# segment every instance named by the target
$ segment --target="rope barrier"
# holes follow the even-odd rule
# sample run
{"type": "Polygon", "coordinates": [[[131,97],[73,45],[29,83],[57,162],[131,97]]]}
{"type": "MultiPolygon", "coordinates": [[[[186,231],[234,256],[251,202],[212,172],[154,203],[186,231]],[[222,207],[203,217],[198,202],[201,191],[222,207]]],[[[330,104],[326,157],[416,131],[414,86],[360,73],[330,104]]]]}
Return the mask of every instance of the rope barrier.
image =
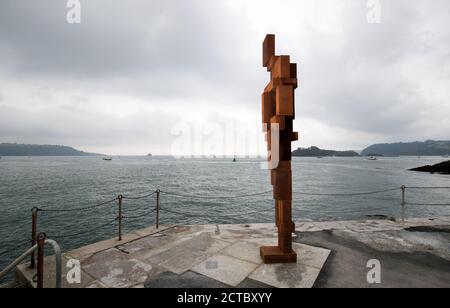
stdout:
{"type": "MultiPolygon", "coordinates": [[[[101,207],[119,200],[119,198],[133,200],[138,200],[150,197],[157,194],[159,205],[159,193],[171,196],[182,198],[207,199],[211,200],[218,199],[225,199],[229,200],[233,199],[259,196],[272,193],[272,190],[269,190],[261,192],[230,196],[220,196],[187,194],[168,191],[161,191],[157,189],[142,195],[132,196],[122,195],[113,199],[109,200],[89,206],[71,209],[54,209],[38,208],[37,211],[42,212],[73,212],[90,210],[101,207]]],[[[220,214],[213,210],[206,212],[181,212],[177,210],[162,208],[157,206],[149,211],[138,215],[130,216],[124,216],[123,213],[121,218],[127,221],[131,221],[146,217],[158,210],[158,216],[160,211],[188,217],[213,217],[222,218],[254,215],[269,212],[273,208],[253,211],[243,213],[235,212],[235,209],[227,209],[232,213],[226,214],[220,214]]],[[[403,187],[397,187],[393,188],[374,191],[341,193],[298,192],[299,195],[312,196],[335,196],[337,197],[373,195],[399,190],[403,187]]],[[[345,213],[370,212],[382,210],[393,209],[390,207],[380,207],[371,209],[365,208],[347,209],[321,208],[320,212],[326,215],[341,213],[345,213]]],[[[71,234],[63,234],[59,236],[54,236],[55,239],[61,239],[70,238],[90,233],[113,224],[120,218],[118,217],[113,220],[95,227],[91,229],[71,234]]],[[[403,201],[403,205],[439,207],[450,206],[448,203],[423,203],[405,202],[403,201]]],[[[415,190],[426,189],[450,189],[450,187],[431,187],[409,186],[403,186],[407,189],[415,190]]],[[[297,211],[314,212],[317,210],[311,209],[303,209],[301,208],[297,211]]],[[[17,249],[30,242],[27,241],[12,249],[17,249]]],[[[7,251],[0,253],[0,257],[12,250],[8,249],[7,251]]]]}
{"type": "Polygon", "coordinates": [[[408,205],[423,206],[437,206],[435,207],[442,206],[450,206],[450,204],[446,204],[432,203],[415,203],[407,202],[404,204],[408,205]]]}
{"type": "Polygon", "coordinates": [[[146,198],[151,196],[157,193],[157,190],[156,190],[151,193],[145,195],[134,197],[125,196],[125,195],[121,197],[124,199],[137,200],[146,198]]]}
{"type": "Polygon", "coordinates": [[[95,228],[77,233],[64,235],[55,236],[51,237],[57,239],[62,239],[69,238],[77,236],[86,234],[103,228],[107,226],[111,225],[117,221],[117,218],[115,218],[115,219],[109,222],[95,227],[95,228]]]}
{"type": "Polygon", "coordinates": [[[410,189],[440,189],[438,190],[443,189],[450,189],[450,187],[415,187],[405,186],[405,188],[410,189]]]}
{"type": "Polygon", "coordinates": [[[68,212],[83,211],[92,209],[96,208],[112,203],[118,199],[117,196],[116,198],[100,203],[90,206],[86,207],[70,209],[46,209],[38,208],[37,210],[40,212],[68,212]]]}
{"type": "MultiPolygon", "coordinates": [[[[90,206],[78,208],[70,209],[52,209],[38,208],[39,213],[40,212],[70,212],[83,211],[93,209],[112,203],[117,200],[118,200],[118,196],[113,199],[109,200],[90,206]]],[[[150,193],[145,195],[133,197],[131,196],[122,196],[123,199],[137,200],[146,198],[156,194],[157,191],[154,191],[150,193]]]]}
{"type": "Polygon", "coordinates": [[[139,215],[133,216],[122,216],[123,219],[132,220],[133,220],[147,216],[153,213],[158,209],[155,208],[153,209],[149,212],[139,215]]]}
{"type": "Polygon", "coordinates": [[[298,194],[302,195],[319,196],[354,196],[369,195],[382,193],[387,192],[395,191],[400,189],[400,187],[396,187],[398,188],[387,189],[375,191],[368,192],[354,193],[332,193],[328,194],[324,193],[313,193],[299,192],[298,194]]]}
{"type": "MultiPolygon", "coordinates": [[[[195,213],[189,212],[191,213],[184,213],[176,211],[170,210],[168,210],[164,208],[160,208],[160,211],[162,211],[178,215],[182,215],[194,217],[209,217],[209,216],[205,214],[195,213]]],[[[254,214],[258,214],[265,211],[253,211],[251,212],[243,213],[239,213],[227,214],[223,215],[215,214],[215,217],[223,218],[237,216],[245,216],[254,214]]]]}
{"type": "Polygon", "coordinates": [[[189,198],[206,199],[232,199],[248,197],[263,195],[272,192],[272,190],[268,190],[260,193],[248,194],[233,196],[204,196],[196,195],[182,194],[165,191],[161,191],[162,194],[170,195],[172,196],[189,198]]]}
{"type": "MultiPolygon", "coordinates": [[[[358,213],[375,211],[388,210],[393,209],[390,207],[379,207],[377,208],[370,208],[350,209],[341,209],[329,210],[329,208],[320,210],[320,213],[328,214],[345,213],[358,213]]],[[[303,212],[317,212],[317,210],[301,208],[297,209],[293,209],[296,211],[303,212]]]]}
{"type": "MultiPolygon", "coordinates": [[[[268,190],[260,193],[245,194],[233,196],[218,196],[196,195],[179,193],[167,191],[160,191],[161,193],[172,196],[185,198],[208,199],[232,199],[250,197],[264,195],[272,192],[272,190],[268,190]]],[[[377,194],[399,190],[400,186],[395,188],[387,189],[367,192],[353,193],[320,193],[302,192],[298,192],[299,195],[314,196],[356,196],[377,194]]],[[[109,200],[90,206],[71,209],[54,209],[38,208],[38,211],[43,212],[72,212],[89,210],[109,204],[117,200],[117,196],[116,198],[109,200]]],[[[126,195],[122,196],[123,199],[136,200],[147,198],[157,193],[158,190],[155,190],[150,193],[144,195],[138,196],[128,196],[126,195]]],[[[410,189],[450,189],[450,187],[429,187],[409,186],[404,187],[410,189]]],[[[422,205],[428,205],[427,203],[422,205]]],[[[441,204],[444,205],[449,205],[447,204],[441,204]]]]}

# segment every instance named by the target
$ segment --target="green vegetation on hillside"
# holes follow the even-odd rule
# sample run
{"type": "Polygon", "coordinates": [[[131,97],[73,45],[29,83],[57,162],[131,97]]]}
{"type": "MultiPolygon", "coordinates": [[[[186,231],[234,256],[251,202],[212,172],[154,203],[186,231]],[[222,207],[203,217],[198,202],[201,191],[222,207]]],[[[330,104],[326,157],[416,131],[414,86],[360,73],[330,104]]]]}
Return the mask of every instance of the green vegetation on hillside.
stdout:
{"type": "Polygon", "coordinates": [[[5,143],[0,143],[0,156],[92,156],[97,154],[82,152],[84,151],[79,151],[71,147],[56,145],[31,145],[27,144],[5,143]]]}
{"type": "Polygon", "coordinates": [[[406,156],[441,156],[445,155],[450,154],[450,141],[434,141],[430,140],[423,142],[400,143],[382,144],[378,144],[372,145],[362,151],[361,155],[365,156],[371,153],[376,153],[385,156],[397,156],[401,155],[406,156]]]}
{"type": "Polygon", "coordinates": [[[353,151],[343,151],[327,150],[323,150],[317,147],[313,146],[309,148],[298,148],[297,150],[293,151],[292,155],[296,157],[328,157],[332,156],[341,157],[352,157],[359,156],[359,154],[353,151]]]}

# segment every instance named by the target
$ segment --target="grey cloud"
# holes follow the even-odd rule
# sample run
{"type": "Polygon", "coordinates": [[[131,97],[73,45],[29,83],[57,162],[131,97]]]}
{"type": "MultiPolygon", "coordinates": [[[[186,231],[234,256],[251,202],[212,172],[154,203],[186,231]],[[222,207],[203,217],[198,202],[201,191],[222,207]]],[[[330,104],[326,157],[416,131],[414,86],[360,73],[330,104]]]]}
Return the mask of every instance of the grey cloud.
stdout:
{"type": "MultiPolygon", "coordinates": [[[[443,7],[449,8],[449,3],[442,1],[419,1],[414,3],[403,1],[383,1],[383,16],[381,24],[369,24],[362,18],[349,18],[342,21],[343,29],[337,44],[335,40],[322,39],[322,34],[312,31],[310,50],[302,65],[305,82],[300,89],[298,108],[304,111],[306,116],[318,119],[331,124],[354,130],[381,134],[398,138],[434,138],[423,135],[416,123],[424,120],[421,110],[432,107],[434,103],[430,98],[430,93],[423,93],[420,89],[424,77],[419,74],[421,67],[417,67],[416,75],[407,74],[403,70],[405,65],[412,66],[407,62],[413,57],[418,57],[423,65],[432,65],[436,62],[444,66],[434,68],[439,71],[449,64],[448,53],[436,54],[435,50],[443,47],[448,48],[450,36],[450,30],[440,22],[447,17],[443,7]]],[[[360,16],[365,16],[364,5],[353,2],[352,12],[360,12],[360,16]]],[[[436,126],[432,134],[440,133],[443,126],[436,126]]],[[[444,108],[443,113],[450,116],[449,108],[444,108]]],[[[429,126],[434,126],[433,119],[429,119],[429,126]]]]}
{"type": "MultiPolygon", "coordinates": [[[[168,104],[176,102],[181,110],[199,108],[197,102],[208,102],[219,111],[243,104],[258,114],[260,106],[260,94],[269,76],[261,67],[261,29],[268,33],[274,30],[263,21],[256,26],[246,12],[217,1],[202,0],[146,1],[132,0],[126,1],[82,0],[82,24],[70,25],[65,22],[67,9],[63,0],[40,0],[32,3],[22,0],[1,0],[0,5],[0,76],[25,87],[36,80],[44,85],[29,98],[47,102],[49,114],[23,112],[6,93],[0,101],[6,120],[0,123],[0,141],[18,139],[49,143],[110,144],[124,139],[137,144],[139,138],[149,138],[167,147],[171,126],[178,120],[172,115],[159,116],[145,112],[122,119],[107,119],[105,114],[83,114],[86,107],[96,103],[91,96],[101,94],[139,99],[161,110],[168,104]],[[67,98],[57,103],[52,94],[55,89],[67,92],[67,98]]],[[[450,109],[448,102],[450,93],[435,93],[424,86],[424,81],[429,84],[450,82],[450,31],[448,27],[449,2],[445,0],[382,1],[382,24],[368,24],[365,17],[367,13],[366,1],[345,1],[347,7],[339,18],[339,29],[334,33],[324,32],[318,24],[327,20],[316,20],[307,26],[307,30],[286,26],[277,36],[281,46],[291,54],[294,61],[298,61],[301,84],[297,92],[298,122],[305,118],[314,119],[331,126],[381,135],[390,140],[448,138],[450,109]],[[429,110],[439,110],[436,114],[430,114],[429,110]]],[[[280,2],[289,11],[302,10],[304,1],[280,2]]],[[[284,16],[273,13],[272,19],[283,25],[284,16]]]]}
{"type": "Polygon", "coordinates": [[[148,146],[147,148],[169,146],[174,138],[167,127],[173,127],[179,119],[160,110],[153,112],[143,112],[123,118],[116,116],[104,116],[66,108],[54,108],[38,111],[25,111],[12,108],[2,108],[1,113],[10,115],[0,122],[1,137],[3,142],[13,142],[17,141],[29,143],[81,145],[89,147],[103,147],[119,145],[133,149],[137,149],[148,146]]]}
{"type": "MultiPolygon", "coordinates": [[[[71,25],[65,22],[66,10],[64,1],[56,0],[41,0],[31,8],[28,1],[7,0],[2,2],[0,13],[0,35],[2,39],[0,46],[0,56],[8,62],[1,65],[19,76],[45,76],[53,80],[63,78],[76,82],[79,78],[87,82],[105,83],[106,88],[110,82],[122,82],[122,91],[130,91],[146,87],[142,94],[149,96],[155,95],[166,96],[182,94],[201,97],[202,89],[206,94],[212,86],[217,91],[226,84],[233,86],[236,79],[241,85],[251,83],[251,76],[248,71],[238,69],[254,63],[240,56],[241,50],[249,47],[247,41],[242,39],[242,35],[246,35],[246,27],[242,28],[236,23],[234,14],[221,3],[202,0],[186,1],[112,1],[98,0],[82,1],[82,23],[78,25],[71,25]]],[[[236,87],[235,93],[245,92],[236,87]]]]}

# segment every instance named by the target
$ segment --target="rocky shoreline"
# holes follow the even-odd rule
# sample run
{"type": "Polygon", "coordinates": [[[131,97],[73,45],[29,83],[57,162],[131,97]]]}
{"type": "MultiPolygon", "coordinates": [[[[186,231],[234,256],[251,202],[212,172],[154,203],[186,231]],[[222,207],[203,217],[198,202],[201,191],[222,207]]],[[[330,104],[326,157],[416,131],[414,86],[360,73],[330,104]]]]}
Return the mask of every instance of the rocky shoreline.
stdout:
{"type": "Polygon", "coordinates": [[[434,165],[428,165],[416,168],[410,169],[411,171],[426,172],[433,173],[446,174],[450,174],[450,161],[446,161],[446,162],[439,163],[434,165]]]}

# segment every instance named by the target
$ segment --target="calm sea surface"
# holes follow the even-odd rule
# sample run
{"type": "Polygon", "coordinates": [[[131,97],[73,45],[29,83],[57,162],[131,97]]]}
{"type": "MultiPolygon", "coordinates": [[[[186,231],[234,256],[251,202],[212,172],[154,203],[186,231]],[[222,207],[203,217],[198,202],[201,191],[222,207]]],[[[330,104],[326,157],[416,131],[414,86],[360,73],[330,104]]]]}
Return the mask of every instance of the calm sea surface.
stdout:
{"type": "MultiPolygon", "coordinates": [[[[87,207],[123,194],[130,197],[143,195],[157,188],[161,188],[161,208],[174,212],[180,212],[186,215],[161,211],[161,223],[199,224],[204,223],[249,223],[273,221],[273,201],[270,193],[255,195],[271,189],[268,171],[260,169],[260,159],[239,159],[235,164],[229,159],[176,159],[168,157],[116,157],[111,161],[104,161],[97,157],[3,157],[0,162],[0,254],[8,250],[13,250],[0,256],[0,269],[24,250],[27,244],[16,250],[12,249],[30,238],[31,220],[31,207],[58,210],[63,210],[87,207]],[[229,197],[240,195],[253,195],[234,199],[229,197]],[[186,197],[175,196],[166,193],[175,193],[186,197]]],[[[450,186],[450,176],[443,175],[411,172],[406,169],[427,164],[433,164],[446,159],[438,157],[401,157],[397,158],[382,158],[377,161],[369,161],[362,158],[295,158],[293,162],[294,196],[293,209],[296,220],[321,220],[360,219],[370,215],[380,214],[399,217],[401,196],[400,189],[393,191],[370,195],[342,196],[322,196],[313,194],[340,194],[366,192],[396,188],[402,185],[413,186],[450,186]]],[[[117,203],[113,202],[91,210],[76,212],[39,212],[39,231],[47,233],[48,237],[56,239],[65,250],[112,237],[116,234],[117,226],[112,224],[90,232],[94,228],[112,221],[117,215],[117,203]],[[69,236],[83,231],[88,233],[73,237],[69,236]]],[[[150,212],[155,206],[155,196],[139,199],[124,199],[124,215],[130,217],[145,216],[124,221],[125,232],[151,225],[155,220],[155,214],[150,212]]],[[[450,203],[450,190],[408,190],[406,196],[408,203],[450,203]]],[[[450,207],[417,205],[408,205],[406,215],[412,217],[421,217],[437,215],[450,215],[450,207]]]]}

